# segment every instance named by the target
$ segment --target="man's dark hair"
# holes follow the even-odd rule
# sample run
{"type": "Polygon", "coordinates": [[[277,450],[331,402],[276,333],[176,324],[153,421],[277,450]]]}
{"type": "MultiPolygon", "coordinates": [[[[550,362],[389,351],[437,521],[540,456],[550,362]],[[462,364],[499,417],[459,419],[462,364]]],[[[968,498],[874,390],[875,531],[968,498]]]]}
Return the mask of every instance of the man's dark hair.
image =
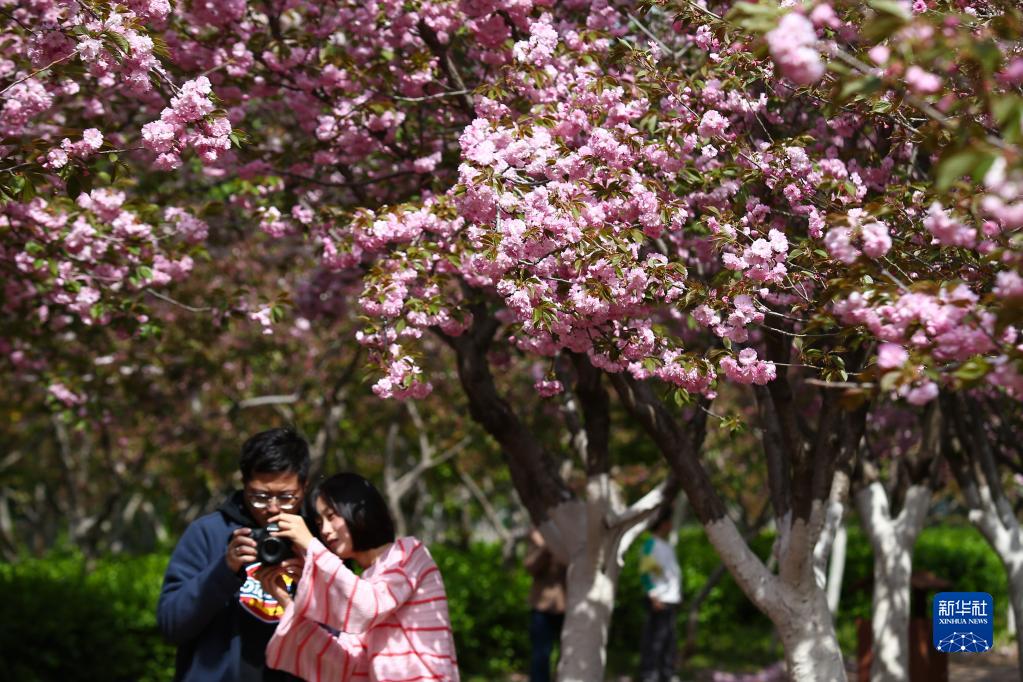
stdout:
{"type": "Polygon", "coordinates": [[[263,431],[247,439],[242,447],[240,465],[243,481],[248,482],[255,474],[268,473],[295,473],[304,487],[310,468],[310,458],[308,444],[293,428],[283,427],[263,431]]]}
{"type": "Polygon", "coordinates": [[[353,473],[339,473],[325,480],[318,485],[310,500],[323,499],[324,503],[344,520],[352,537],[352,546],[355,551],[364,551],[385,545],[394,541],[395,535],[394,523],[387,505],[382,495],[372,483],[363,477],[353,473]]]}

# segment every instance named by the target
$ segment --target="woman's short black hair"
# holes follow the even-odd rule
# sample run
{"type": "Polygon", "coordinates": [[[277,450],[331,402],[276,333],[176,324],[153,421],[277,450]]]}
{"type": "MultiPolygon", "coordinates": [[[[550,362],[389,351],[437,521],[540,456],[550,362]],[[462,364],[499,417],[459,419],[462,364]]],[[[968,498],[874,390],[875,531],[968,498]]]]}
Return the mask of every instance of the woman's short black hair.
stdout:
{"type": "Polygon", "coordinates": [[[394,522],[383,496],[369,480],[355,473],[338,473],[320,483],[309,499],[313,501],[322,498],[325,504],[344,519],[352,538],[353,551],[369,550],[393,542],[395,538],[394,522]]]}
{"type": "Polygon", "coordinates": [[[283,427],[268,430],[258,433],[246,440],[242,447],[240,465],[243,481],[248,482],[254,474],[267,473],[296,473],[304,488],[309,473],[310,465],[310,456],[307,442],[293,428],[283,427]]]}

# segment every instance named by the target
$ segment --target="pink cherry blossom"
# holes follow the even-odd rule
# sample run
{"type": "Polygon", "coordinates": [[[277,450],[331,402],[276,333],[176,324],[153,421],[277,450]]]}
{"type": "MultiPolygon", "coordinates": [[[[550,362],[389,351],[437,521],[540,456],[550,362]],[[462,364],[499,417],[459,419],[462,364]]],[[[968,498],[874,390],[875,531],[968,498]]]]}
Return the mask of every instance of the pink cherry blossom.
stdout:
{"type": "Polygon", "coordinates": [[[925,71],[916,65],[912,65],[906,72],[905,77],[906,82],[910,89],[920,94],[932,94],[941,89],[941,79],[937,75],[925,71]]]}
{"type": "Polygon", "coordinates": [[[877,360],[878,366],[884,369],[896,369],[901,367],[909,360],[909,354],[904,348],[898,345],[890,343],[883,343],[878,347],[877,360]]]}
{"type": "Polygon", "coordinates": [[[823,76],[824,68],[819,53],[816,48],[817,37],[812,23],[804,16],[793,11],[782,17],[777,27],[765,35],[769,50],[783,75],[800,85],[806,85],[816,82],[823,76]]]}

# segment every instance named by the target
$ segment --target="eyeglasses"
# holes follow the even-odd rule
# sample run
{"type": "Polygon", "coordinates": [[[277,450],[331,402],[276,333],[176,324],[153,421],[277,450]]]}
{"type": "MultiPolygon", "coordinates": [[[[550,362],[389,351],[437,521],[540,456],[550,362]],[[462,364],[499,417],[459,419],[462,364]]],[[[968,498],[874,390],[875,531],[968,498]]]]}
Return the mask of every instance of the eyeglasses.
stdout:
{"type": "Polygon", "coordinates": [[[276,501],[280,509],[289,511],[295,508],[299,505],[299,495],[292,493],[273,494],[262,492],[254,492],[246,494],[248,500],[252,507],[258,509],[264,509],[270,506],[273,501],[276,501]]]}

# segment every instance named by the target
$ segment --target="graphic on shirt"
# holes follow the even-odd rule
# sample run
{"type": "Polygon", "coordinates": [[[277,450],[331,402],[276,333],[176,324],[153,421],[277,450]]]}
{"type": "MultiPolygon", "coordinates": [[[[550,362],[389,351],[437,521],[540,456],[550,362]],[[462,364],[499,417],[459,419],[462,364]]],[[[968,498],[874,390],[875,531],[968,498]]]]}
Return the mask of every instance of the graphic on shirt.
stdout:
{"type": "MultiPolygon", "coordinates": [[[[247,577],[239,592],[239,602],[243,609],[260,620],[267,623],[277,623],[283,614],[284,609],[275,598],[263,590],[260,582],[255,576],[256,571],[261,567],[261,563],[257,562],[246,567],[246,573],[247,577]]],[[[294,580],[289,576],[285,575],[284,580],[289,587],[294,580]]]]}
{"type": "Polygon", "coordinates": [[[656,579],[660,578],[663,574],[663,568],[653,555],[655,544],[653,538],[646,540],[642,546],[639,567],[641,575],[641,582],[644,590],[648,592],[654,589],[656,579]]]}
{"type": "Polygon", "coordinates": [[[639,564],[641,575],[641,581],[648,597],[664,604],[680,604],[682,596],[681,571],[674,548],[664,539],[655,536],[648,539],[643,546],[639,564]]]}

